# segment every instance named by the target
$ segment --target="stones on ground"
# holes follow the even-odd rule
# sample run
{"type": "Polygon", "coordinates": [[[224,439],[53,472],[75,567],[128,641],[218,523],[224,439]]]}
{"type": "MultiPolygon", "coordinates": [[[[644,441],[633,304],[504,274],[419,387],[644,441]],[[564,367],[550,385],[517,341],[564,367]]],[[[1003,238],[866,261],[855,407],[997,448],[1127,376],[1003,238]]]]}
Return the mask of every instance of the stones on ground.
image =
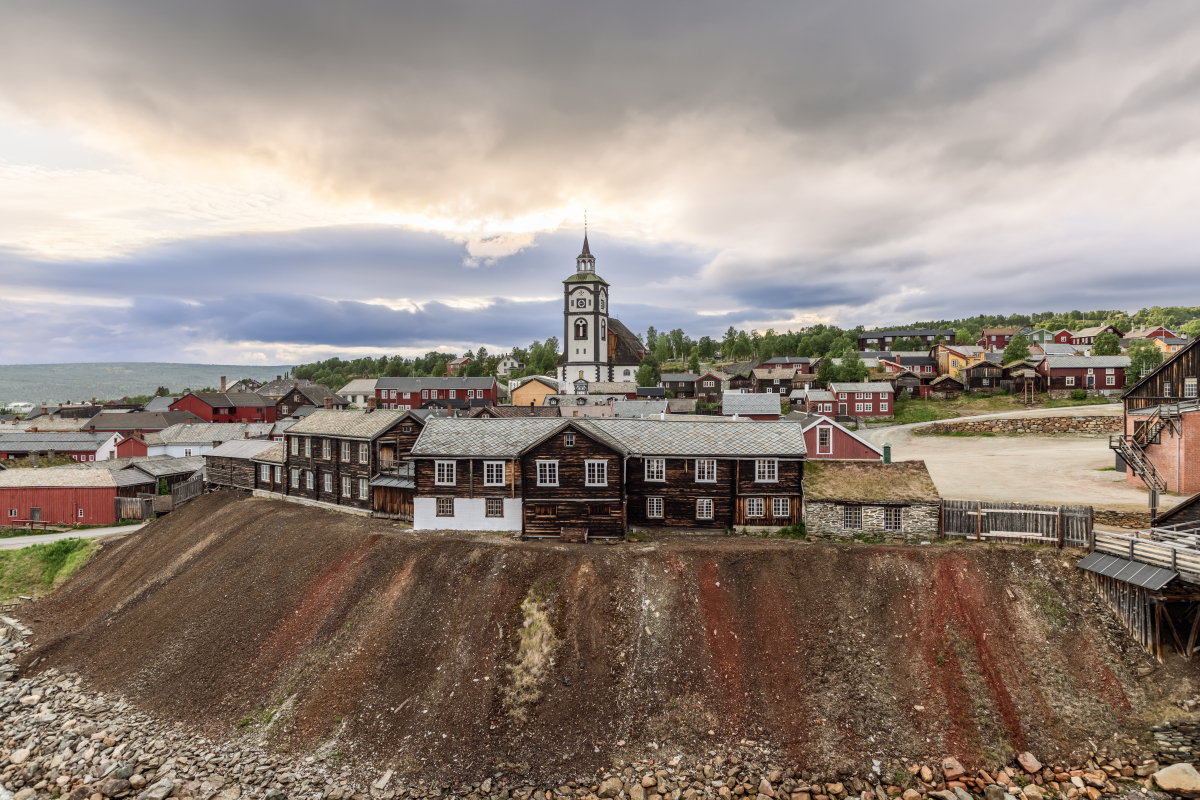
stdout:
{"type": "Polygon", "coordinates": [[[902,795],[902,800],[921,800],[921,793],[915,790],[910,788],[905,790],[902,795]]]}
{"type": "Polygon", "coordinates": [[[954,794],[957,800],[974,800],[970,794],[960,787],[954,787],[954,794]]]}
{"type": "Polygon", "coordinates": [[[1041,788],[1035,784],[1028,784],[1022,789],[1022,793],[1027,800],[1043,800],[1043,793],[1041,788]]]}
{"type": "Polygon", "coordinates": [[[147,780],[143,774],[139,773],[135,773],[130,776],[128,780],[129,780],[132,788],[136,790],[141,790],[147,784],[147,780]]]}
{"type": "Polygon", "coordinates": [[[146,795],[146,800],[163,800],[170,795],[174,788],[174,783],[168,778],[164,777],[148,789],[146,795]]]}
{"type": "Polygon", "coordinates": [[[1153,773],[1153,780],[1162,790],[1174,795],[1190,798],[1200,798],[1200,775],[1190,763],[1177,763],[1153,773]]]}
{"type": "Polygon", "coordinates": [[[117,779],[109,778],[100,785],[100,792],[104,797],[111,798],[118,798],[128,794],[131,789],[131,785],[129,781],[124,779],[117,779]]]}
{"type": "Polygon", "coordinates": [[[623,789],[623,783],[620,778],[615,777],[611,777],[601,781],[597,795],[600,798],[613,798],[620,794],[623,789]]]}
{"type": "Polygon", "coordinates": [[[10,762],[15,765],[23,764],[30,757],[30,751],[24,747],[13,752],[9,758],[10,762]]]}
{"type": "Polygon", "coordinates": [[[776,796],[774,789],[769,781],[765,777],[760,780],[758,791],[758,795],[773,798],[776,796]]]}
{"type": "Polygon", "coordinates": [[[943,773],[947,782],[959,779],[965,774],[965,769],[954,757],[948,757],[942,760],[943,773]]]}
{"type": "Polygon", "coordinates": [[[14,800],[29,800],[35,796],[35,792],[31,787],[26,787],[15,793],[14,800]]]}
{"type": "Polygon", "coordinates": [[[984,788],[984,796],[985,800],[1003,800],[1006,793],[1004,791],[999,785],[991,784],[984,788]]]}
{"type": "Polygon", "coordinates": [[[1042,771],[1042,765],[1032,753],[1027,751],[1022,753],[1017,756],[1018,762],[1025,771],[1031,774],[1042,771]]]}
{"type": "MultiPolygon", "coordinates": [[[[645,800],[645,790],[640,781],[638,782],[634,782],[627,792],[630,800],[645,800]]],[[[729,790],[725,789],[727,795],[729,790]]]]}

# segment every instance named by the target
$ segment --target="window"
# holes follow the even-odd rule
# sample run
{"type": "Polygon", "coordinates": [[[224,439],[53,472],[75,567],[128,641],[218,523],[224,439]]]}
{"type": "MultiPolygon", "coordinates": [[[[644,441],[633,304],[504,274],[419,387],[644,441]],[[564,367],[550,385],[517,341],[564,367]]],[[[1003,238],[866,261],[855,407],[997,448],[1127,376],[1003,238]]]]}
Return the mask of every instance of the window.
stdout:
{"type": "Polygon", "coordinates": [[[879,412],[888,412],[888,403],[882,401],[879,405],[879,412]]]}
{"type": "MultiPolygon", "coordinates": [[[[1115,386],[1115,376],[1110,375],[1106,377],[1106,385],[1111,386],[1115,386]]],[[[1185,386],[1185,392],[1187,389],[1186,384],[1185,386]]],[[[1195,396],[1194,394],[1190,396],[1195,396]]]]}
{"type": "Polygon", "coordinates": [[[556,517],[556,506],[548,504],[540,504],[534,506],[534,516],[539,517],[556,517]]]}
{"type": "Polygon", "coordinates": [[[648,518],[655,519],[659,519],[663,518],[663,497],[647,497],[647,509],[646,514],[648,518]]]}
{"type": "Polygon", "coordinates": [[[773,498],[772,505],[772,516],[776,518],[788,518],[790,515],[790,498],[773,498]]]}
{"type": "Polygon", "coordinates": [[[884,508],[884,526],[885,530],[894,531],[898,531],[902,530],[901,512],[902,508],[884,508]]]}
{"type": "Polygon", "coordinates": [[[402,395],[403,395],[403,399],[410,399],[411,397],[411,392],[403,392],[402,395]]]}
{"type": "Polygon", "coordinates": [[[1065,379],[1065,386],[1075,386],[1075,376],[1066,376],[1065,379]]]}
{"type": "Polygon", "coordinates": [[[346,497],[351,497],[351,478],[348,476],[342,476],[342,495],[346,497]]]}
{"type": "Polygon", "coordinates": [[[564,437],[564,445],[568,447],[573,447],[575,443],[575,433],[567,432],[564,437]]]}
{"type": "Polygon", "coordinates": [[[537,486],[558,486],[558,461],[537,461],[537,486]]]}
{"type": "Polygon", "coordinates": [[[665,459],[657,458],[645,459],[645,480],[655,482],[665,482],[665,459]]]}
{"type": "Polygon", "coordinates": [[[17,509],[9,509],[9,513],[8,516],[11,517],[17,517],[18,514],[17,509]]]}
{"type": "Polygon", "coordinates": [[[839,396],[839,400],[846,400],[847,398],[847,394],[845,393],[840,393],[839,396]]]}
{"type": "MultiPolygon", "coordinates": [[[[1184,396],[1188,398],[1193,398],[1197,397],[1197,378],[1184,378],[1184,396]]],[[[1114,377],[1109,377],[1109,383],[1111,386],[1114,381],[1114,377]]]]}
{"type": "Polygon", "coordinates": [[[454,517],[454,502],[453,498],[437,498],[436,503],[436,516],[443,517],[454,517]]]}
{"type": "Polygon", "coordinates": [[[410,424],[402,425],[402,432],[407,433],[411,433],[414,427],[410,424]]]}
{"type": "Polygon", "coordinates": [[[989,386],[990,384],[990,379],[988,378],[983,378],[982,381],[982,385],[985,386],[989,386]]]}
{"type": "Polygon", "coordinates": [[[818,454],[831,454],[831,449],[832,429],[829,427],[818,428],[818,454]]]}
{"type": "Polygon", "coordinates": [[[350,443],[343,441],[341,444],[341,462],[349,462],[350,458],[350,443]]]}
{"type": "Polygon", "coordinates": [[[763,498],[747,498],[746,503],[746,516],[751,517],[760,518],[764,516],[765,503],[763,498]]]}
{"type": "Polygon", "coordinates": [[[467,392],[467,399],[472,399],[476,396],[474,390],[468,389],[467,392]]]}
{"type": "Polygon", "coordinates": [[[843,506],[843,528],[847,530],[862,530],[862,508],[859,506],[843,506]]]}
{"type": "Polygon", "coordinates": [[[313,471],[306,471],[305,475],[306,477],[306,489],[312,490],[314,487],[313,471]]]}
{"type": "Polygon", "coordinates": [[[1167,398],[1171,398],[1171,385],[1170,381],[1163,381],[1163,396],[1167,398]]]}
{"type": "Polygon", "coordinates": [[[82,508],[78,508],[80,509],[77,509],[77,517],[79,518],[83,518],[84,516],[84,511],[82,508]]]}
{"type": "Polygon", "coordinates": [[[590,486],[607,486],[607,466],[608,462],[605,460],[589,460],[585,462],[585,485],[590,486]]]}
{"type": "Polygon", "coordinates": [[[274,483],[282,483],[282,466],[274,466],[274,483]]]}
{"type": "Polygon", "coordinates": [[[824,403],[823,408],[824,412],[832,413],[832,403],[824,403]]]}
{"type": "Polygon", "coordinates": [[[713,519],[713,500],[710,498],[697,498],[696,515],[696,519],[701,520],[709,520],[713,519]]]}
{"type": "Polygon", "coordinates": [[[359,464],[369,464],[369,445],[366,443],[359,443],[359,464]]]}
{"type": "Polygon", "coordinates": [[[456,482],[456,462],[452,461],[437,461],[435,464],[435,485],[448,485],[453,486],[456,482]]]}
{"type": "Polygon", "coordinates": [[[271,469],[269,465],[263,464],[265,465],[261,465],[260,472],[260,478],[262,481],[269,482],[271,475],[271,469]]]}
{"type": "Polygon", "coordinates": [[[421,395],[422,395],[422,399],[428,399],[429,397],[429,390],[422,390],[421,395]]]}
{"type": "Polygon", "coordinates": [[[294,489],[299,487],[299,470],[294,468],[291,471],[291,485],[294,489]]]}
{"type": "Polygon", "coordinates": [[[329,493],[333,492],[332,478],[332,474],[328,473],[323,473],[323,488],[324,492],[329,493]]]}
{"type": "Polygon", "coordinates": [[[455,399],[456,397],[456,391],[455,389],[452,389],[448,390],[448,398],[451,399],[455,399]]]}
{"type": "Polygon", "coordinates": [[[189,448],[185,448],[184,453],[185,457],[190,457],[192,454],[192,450],[189,448]]]}
{"type": "Polygon", "coordinates": [[[586,340],[588,335],[587,332],[587,321],[580,319],[575,321],[574,332],[574,338],[578,340],[586,340]]]}
{"type": "Polygon", "coordinates": [[[369,482],[367,478],[359,478],[359,499],[364,500],[369,499],[369,482]]]}
{"type": "Polygon", "coordinates": [[[306,437],[304,440],[304,453],[305,457],[311,457],[312,453],[311,442],[311,438],[306,437]]]}
{"type": "Polygon", "coordinates": [[[863,410],[863,404],[861,403],[856,403],[855,405],[855,409],[856,413],[861,413],[863,410]]]}
{"type": "Polygon", "coordinates": [[[716,459],[697,459],[695,463],[696,477],[695,482],[716,483],[716,459]]]}
{"type": "Polygon", "coordinates": [[[706,387],[715,387],[715,381],[709,380],[708,381],[704,381],[703,386],[706,387]]]}
{"type": "Polygon", "coordinates": [[[328,439],[322,439],[322,458],[327,459],[331,458],[331,441],[328,439]]]}
{"type": "Polygon", "coordinates": [[[777,482],[778,478],[777,469],[777,459],[758,459],[756,462],[756,482],[777,482]]]}
{"type": "Polygon", "coordinates": [[[487,498],[485,501],[485,515],[488,517],[503,517],[503,502],[502,498],[487,498]]]}
{"type": "Polygon", "coordinates": [[[952,359],[951,362],[951,366],[954,367],[958,367],[958,360],[956,359],[952,359]]]}

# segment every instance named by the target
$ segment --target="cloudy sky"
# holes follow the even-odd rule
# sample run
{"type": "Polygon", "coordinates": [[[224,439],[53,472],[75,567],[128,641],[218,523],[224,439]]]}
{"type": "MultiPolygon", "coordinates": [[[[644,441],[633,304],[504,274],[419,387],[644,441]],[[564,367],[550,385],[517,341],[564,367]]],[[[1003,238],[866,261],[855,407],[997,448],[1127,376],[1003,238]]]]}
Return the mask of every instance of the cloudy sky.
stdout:
{"type": "Polygon", "coordinates": [[[324,357],[509,347],[561,333],[561,280],[573,270],[586,208],[598,272],[613,285],[613,311],[633,329],[682,327],[695,337],[737,327],[789,329],[817,321],[869,325],[977,314],[1200,303],[1200,6],[1193,2],[753,2],[351,2],[12,2],[0,27],[0,294],[5,318],[2,363],[131,360],[290,364],[324,357]]]}

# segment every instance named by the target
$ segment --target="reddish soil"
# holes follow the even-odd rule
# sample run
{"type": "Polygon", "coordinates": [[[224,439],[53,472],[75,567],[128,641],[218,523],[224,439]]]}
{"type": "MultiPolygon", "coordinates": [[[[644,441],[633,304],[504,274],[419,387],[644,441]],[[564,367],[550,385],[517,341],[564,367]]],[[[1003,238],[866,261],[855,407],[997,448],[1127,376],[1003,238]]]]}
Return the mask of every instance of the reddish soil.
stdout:
{"type": "Polygon", "coordinates": [[[1049,550],[974,544],[918,547],[815,544],[725,536],[666,537],[651,543],[606,546],[521,543],[503,537],[414,533],[389,524],[227,493],[204,496],[130,537],[112,542],[66,586],[25,610],[35,646],[21,661],[81,673],[98,689],[117,692],[158,713],[229,736],[246,717],[264,720],[284,705],[266,736],[283,747],[332,747],[372,764],[457,778],[503,768],[544,776],[600,768],[644,753],[650,741],[668,754],[704,751],[745,738],[765,740],[817,774],[864,773],[870,759],[954,755],[969,767],[988,767],[1027,747],[1044,761],[1136,724],[1146,701],[1128,666],[1143,662],[1135,649],[1117,653],[1108,621],[1069,556],[1049,550]],[[536,583],[560,642],[527,723],[512,723],[502,705],[518,643],[522,601],[536,583]]]}

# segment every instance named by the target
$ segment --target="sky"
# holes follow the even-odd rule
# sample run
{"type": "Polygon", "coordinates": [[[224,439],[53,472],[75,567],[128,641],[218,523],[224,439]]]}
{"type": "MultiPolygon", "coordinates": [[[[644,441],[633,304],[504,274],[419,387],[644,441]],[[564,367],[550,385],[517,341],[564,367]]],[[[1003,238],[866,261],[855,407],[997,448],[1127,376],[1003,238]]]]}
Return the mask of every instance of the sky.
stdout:
{"type": "Polygon", "coordinates": [[[150,361],[269,364],[487,347],[492,353],[562,334],[561,281],[573,272],[586,216],[597,272],[612,285],[612,312],[635,331],[681,327],[695,338],[735,328],[782,331],[819,323],[876,326],[980,314],[1200,304],[1200,6],[1193,2],[789,2],[364,2],[14,2],[0,27],[0,297],[4,315],[1,362],[150,361]]]}

